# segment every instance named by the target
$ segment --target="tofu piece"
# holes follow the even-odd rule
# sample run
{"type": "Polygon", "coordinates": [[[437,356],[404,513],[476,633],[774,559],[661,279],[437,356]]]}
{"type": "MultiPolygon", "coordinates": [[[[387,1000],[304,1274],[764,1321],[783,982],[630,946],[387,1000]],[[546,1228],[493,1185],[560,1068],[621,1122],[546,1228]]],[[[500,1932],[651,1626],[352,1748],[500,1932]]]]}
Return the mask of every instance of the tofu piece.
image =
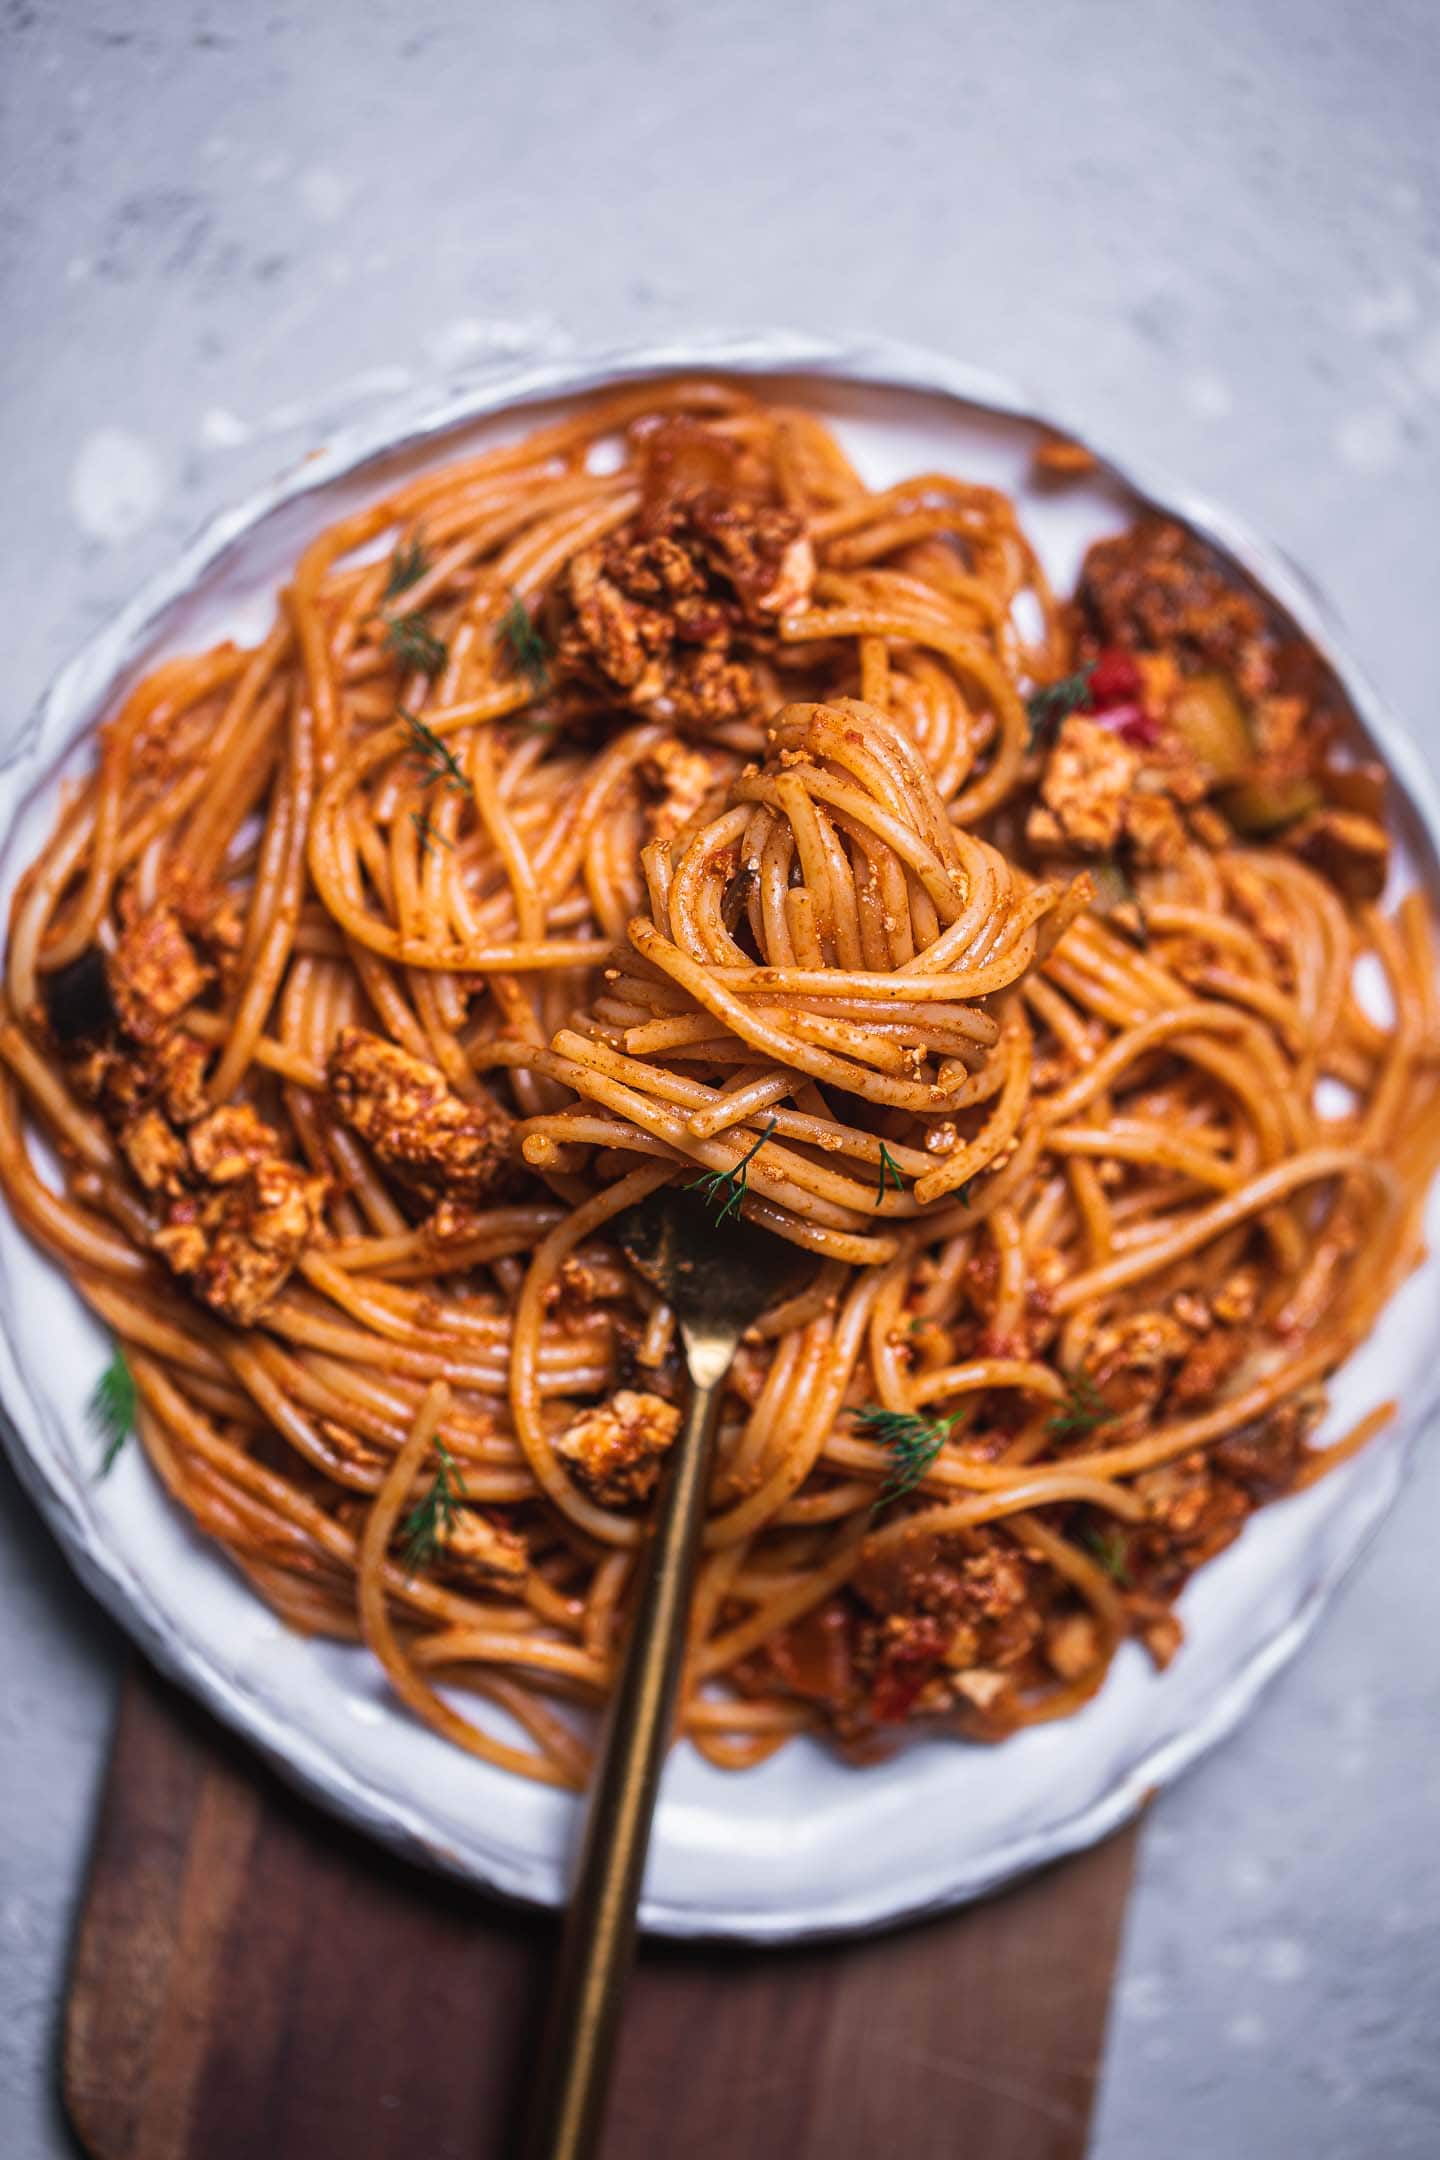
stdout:
{"type": "Polygon", "coordinates": [[[251,1166],[235,1181],[186,1194],[174,1201],[153,1242],[175,1272],[188,1279],[196,1295],[221,1317],[240,1327],[254,1326],[283,1286],[303,1251],[322,1233],[327,1181],[278,1156],[251,1166]]]}
{"type": "Polygon", "coordinates": [[[107,968],[111,994],[122,1028],[138,1042],[148,1042],[164,1031],[171,1020],[199,997],[213,978],[213,971],[198,954],[174,908],[162,903],[139,916],[121,936],[107,968]]]}
{"type": "Polygon", "coordinates": [[[647,1499],[658,1482],[660,1461],[673,1442],[680,1424],[680,1410],[657,1394],[622,1389],[602,1404],[584,1412],[569,1425],[556,1444],[556,1450],[592,1496],[606,1506],[620,1506],[647,1499]]]}
{"type": "Polygon", "coordinates": [[[366,1142],[380,1163],[430,1201],[479,1201],[490,1197],[502,1182],[511,1162],[512,1118],[488,1096],[468,1103],[453,1091],[440,1070],[366,1029],[354,1026],[341,1030],[328,1063],[331,1098],[341,1117],[366,1142]]]}
{"type": "Polygon", "coordinates": [[[669,840],[689,822],[716,784],[717,774],[705,754],[672,737],[658,742],[641,763],[641,777],[659,790],[659,799],[646,806],[646,821],[651,837],[669,840]]]}
{"type": "Polygon", "coordinates": [[[1083,853],[1110,854],[1124,829],[1127,807],[1141,763],[1135,751],[1113,730],[1081,714],[1071,713],[1061,725],[1040,786],[1041,803],[1031,817],[1031,839],[1041,846],[1056,840],[1083,853]]]}
{"type": "Polygon", "coordinates": [[[731,459],[732,447],[717,435],[709,445],[690,442],[677,463],[657,436],[651,441],[656,485],[634,525],[575,554],[569,566],[566,587],[569,612],[556,646],[556,673],[603,686],[633,710],[659,715],[696,732],[754,713],[763,698],[751,655],[773,641],[777,620],[808,605],[816,573],[813,547],[802,520],[786,508],[754,501],[712,480],[731,459]],[[712,484],[695,484],[700,467],[711,467],[712,484]]]}
{"type": "Polygon", "coordinates": [[[1062,1679],[1075,1680],[1092,1667],[1100,1653],[1098,1634],[1093,1617],[1089,1614],[1076,1612],[1063,1616],[1049,1625],[1044,1638],[1044,1652],[1051,1669],[1062,1679]]]}
{"type": "Polygon", "coordinates": [[[528,1548],[523,1536],[496,1523],[478,1507],[461,1506],[447,1519],[436,1523],[436,1539],[447,1573],[488,1585],[518,1587],[524,1582],[529,1570],[528,1548]]]}
{"type": "Polygon", "coordinates": [[[220,1107],[191,1125],[187,1134],[188,1151],[195,1171],[208,1183],[219,1185],[237,1182],[251,1169],[279,1154],[279,1135],[246,1104],[220,1107]]]}
{"type": "Polygon", "coordinates": [[[117,1135],[120,1147],[134,1175],[147,1192],[177,1194],[185,1189],[189,1168],[185,1146],[157,1108],[143,1109],[123,1125],[117,1135]]]}

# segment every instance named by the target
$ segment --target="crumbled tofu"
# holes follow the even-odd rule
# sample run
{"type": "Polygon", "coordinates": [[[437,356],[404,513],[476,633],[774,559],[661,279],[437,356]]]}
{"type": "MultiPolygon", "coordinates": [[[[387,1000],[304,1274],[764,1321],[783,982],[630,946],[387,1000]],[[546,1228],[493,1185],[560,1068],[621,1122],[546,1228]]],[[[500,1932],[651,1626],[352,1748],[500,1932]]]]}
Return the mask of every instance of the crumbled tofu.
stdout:
{"type": "Polygon", "coordinates": [[[1041,441],[1032,453],[1032,467],[1034,475],[1041,480],[1061,481],[1089,475],[1097,469],[1098,462],[1094,453],[1081,443],[1062,436],[1056,436],[1041,441]]]}
{"type": "Polygon", "coordinates": [[[122,1028],[140,1042],[148,1041],[162,1031],[166,1023],[196,1000],[212,979],[212,969],[199,957],[174,908],[161,904],[140,915],[121,936],[107,966],[110,991],[122,1028]]]}
{"type": "Polygon", "coordinates": [[[976,1664],[980,1656],[980,1632],[977,1624],[967,1621],[956,1628],[944,1653],[944,1663],[953,1670],[963,1670],[976,1664]]]}
{"type": "Polygon", "coordinates": [[[1073,712],[1062,722],[1040,785],[1041,802],[1032,813],[1027,829],[1033,844],[1041,846],[1060,844],[1088,853],[1110,853],[1124,829],[1126,810],[1140,762],[1134,750],[1115,731],[1083,715],[1073,712]]]}
{"type": "Polygon", "coordinates": [[[1180,1648],[1183,1640],[1183,1626],[1176,1614],[1162,1599],[1137,1592],[1132,1594],[1125,1600],[1132,1616],[1132,1622],[1158,1671],[1166,1669],[1180,1648]]]}
{"type": "Polygon", "coordinates": [[[717,489],[702,490],[681,513],[692,545],[714,573],[732,586],[748,616],[782,615],[806,605],[815,576],[814,552],[798,518],[787,510],[756,505],[717,489]]]}
{"type": "Polygon", "coordinates": [[[436,1539],[447,1570],[491,1584],[522,1585],[530,1567],[525,1537],[496,1523],[478,1507],[464,1505],[455,1509],[449,1518],[436,1523],[436,1539]]]}
{"type": "Polygon", "coordinates": [[[489,1097],[466,1103],[451,1089],[441,1071],[366,1029],[352,1026],[341,1030],[328,1064],[332,1100],[348,1124],[368,1143],[379,1161],[428,1199],[474,1201],[488,1197],[502,1181],[510,1163],[512,1119],[489,1097]]]}
{"type": "Polygon", "coordinates": [[[231,1184],[278,1151],[278,1134],[247,1105],[219,1107],[190,1126],[187,1137],[190,1160],[199,1176],[214,1185],[231,1184]]]}
{"type": "Polygon", "coordinates": [[[582,1413],[567,1428],[556,1443],[557,1453],[575,1469],[584,1485],[603,1504],[615,1506],[648,1498],[658,1479],[660,1461],[673,1442],[679,1426],[679,1409],[657,1394],[621,1389],[604,1403],[582,1413]]]}
{"type": "Polygon", "coordinates": [[[557,1320],[560,1326],[571,1332],[591,1332],[595,1327],[597,1305],[615,1294],[606,1270],[590,1255],[573,1252],[562,1262],[556,1275],[547,1286],[543,1300],[546,1315],[557,1320]]]}
{"type": "Polygon", "coordinates": [[[1183,1356],[1191,1343],[1190,1333],[1176,1318],[1159,1310],[1143,1310],[1102,1326],[1091,1340],[1085,1363],[1092,1379],[1101,1386],[1111,1375],[1130,1370],[1151,1371],[1183,1356]]]}
{"type": "Polygon", "coordinates": [[[483,1226],[483,1215],[473,1207],[447,1198],[440,1201],[427,1219],[424,1228],[427,1241],[438,1248],[461,1243],[476,1236],[483,1226]]]}
{"type": "Polygon", "coordinates": [[[1204,1298],[1192,1290],[1184,1290],[1176,1294],[1172,1300],[1172,1308],[1176,1317],[1182,1325],[1198,1333],[1206,1330],[1211,1326],[1212,1310],[1204,1298]]]}
{"type": "Polygon", "coordinates": [[[134,1175],[147,1192],[178,1194],[186,1188],[189,1166],[185,1146],[158,1109],[148,1108],[141,1111],[122,1126],[118,1133],[119,1144],[134,1175]]]}
{"type": "Polygon", "coordinates": [[[1137,792],[1127,800],[1124,815],[1124,827],[1139,863],[1163,867],[1176,865],[1183,860],[1188,844],[1186,831],[1176,806],[1166,795],[1137,792]]]}
{"type": "Polygon", "coordinates": [[[1215,1475],[1203,1452],[1195,1452],[1140,1474],[1134,1487],[1145,1506],[1148,1519],[1159,1526],[1169,1544],[1184,1551],[1189,1565],[1197,1565],[1236,1536],[1250,1507],[1236,1483],[1215,1475]]]}
{"type": "Polygon", "coordinates": [[[165,904],[147,910],[130,922],[105,966],[114,1019],[103,1040],[87,1045],[69,1068],[78,1091],[98,1105],[138,1184],[163,1205],[151,1237],[154,1247],[203,1302],[239,1327],[253,1325],[285,1282],[303,1250],[321,1233],[328,1182],[281,1154],[281,1136],[248,1105],[207,1106],[207,1046],[174,1021],[214,979],[209,963],[197,953],[177,907],[165,904]]]}
{"type": "Polygon", "coordinates": [[[1079,1677],[1093,1666],[1099,1653],[1097,1632],[1094,1621],[1087,1613],[1073,1613],[1050,1623],[1044,1638],[1045,1656],[1052,1669],[1062,1678],[1072,1680],[1079,1677]]]}
{"type": "Polygon", "coordinates": [[[1078,597],[1100,640],[1110,645],[1179,651],[1194,664],[1224,669],[1249,697],[1267,690],[1270,676],[1269,637],[1261,611],[1254,600],[1234,583],[1229,573],[1207,545],[1168,518],[1147,515],[1121,534],[1093,544],[1086,554],[1078,597]]]}
{"type": "Polygon", "coordinates": [[[953,1673],[951,1683],[954,1689],[982,1712],[990,1710],[1009,1687],[1009,1681],[1005,1673],[984,1667],[974,1667],[953,1673]]]}
{"type": "Polygon", "coordinates": [[[1251,1264],[1231,1272],[1213,1299],[1212,1308],[1216,1319],[1227,1325],[1239,1325],[1253,1318],[1259,1307],[1261,1281],[1258,1269],[1251,1264]]]}
{"type": "MultiPolygon", "coordinates": [[[[557,641],[557,672],[598,681],[634,709],[660,714],[684,725],[706,727],[732,721],[756,710],[761,693],[748,657],[758,640],[773,639],[776,618],[807,605],[815,574],[814,554],[800,518],[778,506],[755,502],[722,486],[666,482],[661,499],[651,502],[636,525],[576,554],[568,567],[566,592],[571,616],[557,641]]],[[[729,460],[723,438],[714,438],[723,463],[729,460]]]]}
{"type": "Polygon", "coordinates": [[[1249,1337],[1245,1331],[1221,1326],[1201,1336],[1187,1352],[1171,1384],[1168,1401],[1172,1407],[1182,1408],[1208,1401],[1232,1375],[1249,1350],[1249,1337]]]}
{"type": "Polygon", "coordinates": [[[659,799],[646,806],[646,822],[652,838],[670,839],[687,824],[716,785],[716,772],[704,753],[672,737],[657,743],[640,764],[641,777],[659,791],[659,799]]]}
{"type": "Polygon", "coordinates": [[[580,551],[571,562],[568,581],[570,600],[575,612],[575,630],[569,652],[573,657],[583,645],[600,672],[636,706],[645,706],[661,695],[667,680],[665,658],[674,635],[665,614],[626,591],[619,580],[624,568],[603,545],[580,551]]]}
{"type": "Polygon", "coordinates": [[[1024,1560],[1019,1553],[1006,1550],[997,1544],[991,1544],[962,1561],[961,1571],[967,1597],[979,1618],[993,1620],[1009,1615],[1023,1606],[1028,1595],[1029,1579],[1024,1560]]]}
{"type": "Polygon", "coordinates": [[[1157,1310],[1142,1310],[1099,1328],[1086,1351],[1085,1368],[1092,1383],[1102,1392],[1109,1411],[1115,1416],[1148,1414],[1155,1408],[1164,1392],[1171,1368],[1184,1356],[1192,1340],[1191,1333],[1170,1314],[1157,1310]]]}
{"type": "Polygon", "coordinates": [[[150,1049],[155,1081],[166,1114],[174,1124],[188,1125],[204,1112],[207,1099],[205,1081],[208,1053],[203,1043],[182,1029],[175,1029],[160,1038],[150,1049]]]}
{"type": "Polygon", "coordinates": [[[234,1182],[190,1192],[174,1200],[153,1242],[175,1271],[190,1280],[194,1292],[220,1316],[244,1328],[258,1320],[290,1274],[298,1257],[322,1230],[327,1181],[276,1155],[250,1168],[234,1182]]]}

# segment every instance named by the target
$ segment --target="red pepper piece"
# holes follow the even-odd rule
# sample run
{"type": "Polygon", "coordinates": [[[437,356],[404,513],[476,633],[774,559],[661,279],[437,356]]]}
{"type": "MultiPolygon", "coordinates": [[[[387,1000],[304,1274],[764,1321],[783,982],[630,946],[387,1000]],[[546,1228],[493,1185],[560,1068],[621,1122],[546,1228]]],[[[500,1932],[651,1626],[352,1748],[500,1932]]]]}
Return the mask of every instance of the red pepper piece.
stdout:
{"type": "Polygon", "coordinates": [[[1124,648],[1112,646],[1102,649],[1091,668],[1088,686],[1090,704],[1093,710],[1102,711],[1114,705],[1138,702],[1142,691],[1142,677],[1133,656],[1124,648]]]}
{"type": "Polygon", "coordinates": [[[1111,730],[1132,746],[1142,748],[1153,748],[1160,737],[1155,722],[1137,703],[1111,706],[1094,715],[1097,723],[1111,730]]]}
{"type": "Polygon", "coordinates": [[[904,1635],[886,1647],[874,1680],[871,1701],[872,1714],[879,1722],[901,1722],[938,1667],[952,1632],[931,1615],[919,1614],[911,1620],[904,1635]]]}

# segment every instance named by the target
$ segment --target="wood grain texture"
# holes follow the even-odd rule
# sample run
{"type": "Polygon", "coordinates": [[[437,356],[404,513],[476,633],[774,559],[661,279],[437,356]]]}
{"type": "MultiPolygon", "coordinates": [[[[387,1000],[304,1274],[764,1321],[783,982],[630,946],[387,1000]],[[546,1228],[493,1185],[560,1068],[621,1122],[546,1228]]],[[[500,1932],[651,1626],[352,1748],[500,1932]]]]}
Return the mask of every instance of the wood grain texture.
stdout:
{"type": "MultiPolygon", "coordinates": [[[[297,1799],[201,1713],[137,1664],[127,1682],[74,1962],[65,2037],[64,2088],[71,2119],[94,2160],[503,2160],[511,2151],[556,1928],[552,1921],[435,1880],[378,1851],[297,1799]]],[[[977,1908],[859,1944],[775,1952],[645,1946],[628,2005],[603,2160],[684,2153],[685,2160],[853,2160],[895,2152],[914,2160],[1076,2160],[1084,2152],[1116,1947],[1133,1863],[1133,1830],[977,1908]]]]}

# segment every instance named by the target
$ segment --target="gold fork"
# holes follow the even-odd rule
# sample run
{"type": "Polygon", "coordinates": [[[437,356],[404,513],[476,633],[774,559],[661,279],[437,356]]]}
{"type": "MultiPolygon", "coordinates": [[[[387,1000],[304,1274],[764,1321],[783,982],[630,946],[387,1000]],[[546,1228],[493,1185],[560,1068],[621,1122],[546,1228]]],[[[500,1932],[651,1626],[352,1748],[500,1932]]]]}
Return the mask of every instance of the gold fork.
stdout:
{"type": "Polygon", "coordinates": [[[667,1185],[616,1220],[615,1233],[632,1264],[674,1310],[692,1387],[685,1420],[669,1457],[653,1520],[642,1584],[599,1757],[540,2053],[526,2152],[529,2160],[584,2160],[598,2140],[627,1976],[633,1958],[637,1907],[660,1774],[672,1732],[679,1680],[686,1652],[690,1603],[724,1380],[742,1335],[765,1308],[798,1289],[813,1270],[812,1257],[734,1214],[718,1216],[691,1190],[667,1185]]]}

